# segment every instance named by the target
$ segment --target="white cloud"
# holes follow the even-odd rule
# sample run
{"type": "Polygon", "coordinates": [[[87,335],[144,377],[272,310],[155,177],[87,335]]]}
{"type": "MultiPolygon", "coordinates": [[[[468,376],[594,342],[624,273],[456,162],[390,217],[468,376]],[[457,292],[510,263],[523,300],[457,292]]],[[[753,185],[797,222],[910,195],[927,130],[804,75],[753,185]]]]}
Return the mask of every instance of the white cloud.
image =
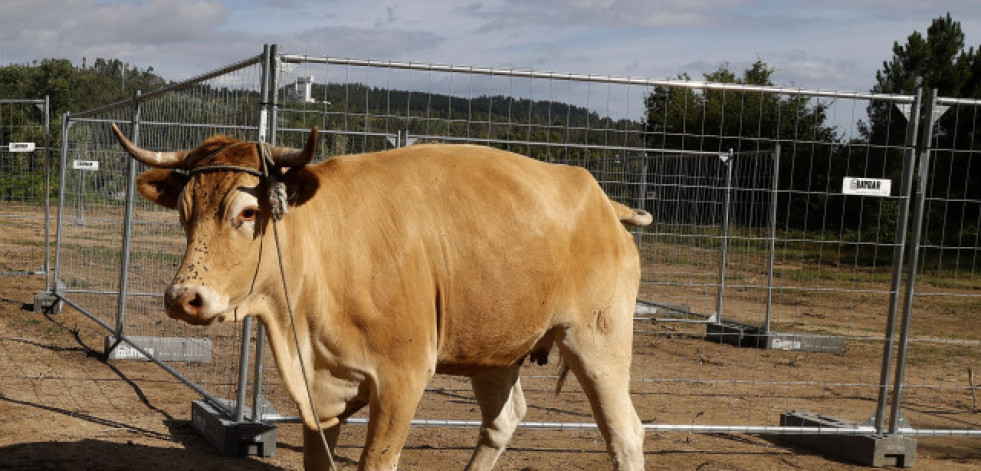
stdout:
{"type": "Polygon", "coordinates": [[[443,38],[433,33],[422,31],[412,31],[393,29],[368,29],[339,26],[316,28],[280,36],[275,39],[279,42],[281,51],[286,52],[327,55],[346,57],[377,58],[394,59],[406,56],[410,52],[418,52],[433,48],[442,42],[443,38]]]}
{"type": "Polygon", "coordinates": [[[932,19],[949,11],[964,27],[968,45],[981,45],[981,13],[972,0],[832,0],[826,2],[759,0],[477,0],[455,5],[429,0],[368,0],[356,2],[327,0],[35,0],[28,2],[0,2],[0,44],[5,62],[26,62],[52,57],[66,57],[77,63],[84,57],[115,57],[142,67],[151,65],[168,79],[184,79],[259,53],[264,42],[280,44],[282,52],[479,66],[663,78],[687,71],[694,79],[728,61],[739,72],[759,56],[778,69],[774,77],[781,85],[868,90],[882,61],[890,58],[892,41],[904,41],[914,30],[925,31],[932,19]]]}
{"type": "Polygon", "coordinates": [[[775,75],[783,78],[787,85],[800,84],[829,83],[842,83],[847,81],[857,72],[857,67],[854,61],[813,56],[803,51],[791,51],[791,52],[774,56],[767,62],[770,66],[775,68],[775,75]]]}
{"type": "Polygon", "coordinates": [[[605,26],[612,27],[681,27],[717,24],[725,19],[725,12],[752,3],[750,0],[721,0],[717,1],[703,0],[672,1],[626,0],[578,0],[570,2],[563,0],[540,0],[532,2],[521,0],[504,0],[498,3],[486,2],[472,4],[467,7],[467,12],[485,21],[483,30],[492,30],[515,25],[543,25],[565,27],[605,26]]]}
{"type": "Polygon", "coordinates": [[[228,15],[228,9],[217,0],[150,0],[145,2],[120,4],[104,3],[93,0],[39,0],[32,2],[6,2],[0,9],[0,35],[6,60],[10,62],[25,62],[53,57],[65,57],[77,62],[83,57],[93,58],[97,56],[117,58],[135,63],[152,64],[162,56],[193,55],[187,45],[193,44],[207,50],[207,44],[215,38],[215,31],[228,15]]]}

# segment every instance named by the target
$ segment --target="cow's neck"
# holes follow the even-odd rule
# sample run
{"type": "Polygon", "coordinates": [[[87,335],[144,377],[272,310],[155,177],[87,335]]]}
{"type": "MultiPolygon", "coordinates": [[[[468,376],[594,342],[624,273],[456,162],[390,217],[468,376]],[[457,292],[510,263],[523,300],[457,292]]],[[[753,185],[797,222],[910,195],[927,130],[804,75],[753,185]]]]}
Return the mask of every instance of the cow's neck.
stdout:
{"type": "MultiPolygon", "coordinates": [[[[326,306],[327,286],[312,286],[318,276],[316,264],[311,263],[312,254],[305,247],[310,236],[299,231],[292,231],[288,219],[278,223],[278,243],[271,226],[264,239],[259,280],[254,294],[263,300],[256,314],[268,327],[288,336],[293,347],[294,328],[290,324],[295,323],[295,333],[301,345],[310,345],[311,336],[317,336],[310,330],[317,329],[316,325],[311,325],[309,311],[319,310],[318,316],[329,315],[320,306],[326,306]]],[[[296,357],[296,348],[291,348],[292,356],[296,357]]]]}
{"type": "Polygon", "coordinates": [[[293,231],[289,223],[292,215],[278,223],[277,229],[282,260],[277,253],[275,236],[270,226],[264,240],[260,275],[261,279],[255,290],[254,313],[267,327],[270,346],[283,379],[292,398],[297,404],[307,427],[315,427],[310,410],[306,387],[300,366],[300,354],[306,370],[310,384],[322,384],[329,372],[323,368],[330,356],[328,345],[325,341],[323,327],[329,316],[328,286],[317,286],[318,265],[311,263],[313,256],[309,249],[312,236],[301,231],[293,231]],[[286,299],[286,289],[292,306],[292,322],[286,299]],[[286,279],[285,290],[280,267],[281,262],[286,279]]]}

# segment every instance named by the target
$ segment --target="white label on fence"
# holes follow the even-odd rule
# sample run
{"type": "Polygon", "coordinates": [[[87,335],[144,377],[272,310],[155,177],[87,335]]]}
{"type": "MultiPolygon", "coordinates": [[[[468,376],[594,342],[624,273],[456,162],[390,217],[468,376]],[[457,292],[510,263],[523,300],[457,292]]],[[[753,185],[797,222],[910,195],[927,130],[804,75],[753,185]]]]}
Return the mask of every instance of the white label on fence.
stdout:
{"type": "Polygon", "coordinates": [[[891,191],[891,180],[887,179],[855,178],[857,177],[844,177],[842,192],[846,194],[870,196],[889,196],[891,191]]]}
{"type": "Polygon", "coordinates": [[[73,169],[80,170],[88,170],[95,171],[99,170],[99,161],[73,160],[73,169]]]}
{"type": "Polygon", "coordinates": [[[35,149],[35,142],[13,142],[9,144],[9,152],[33,152],[35,149]]]}
{"type": "MultiPolygon", "coordinates": [[[[113,352],[112,359],[133,360],[141,360],[145,361],[149,359],[138,350],[124,343],[119,344],[113,352]]],[[[154,348],[146,348],[145,350],[151,355],[155,355],[154,348]]]]}
{"type": "MultiPolygon", "coordinates": [[[[134,336],[128,339],[140,346],[150,355],[161,361],[172,362],[185,362],[208,363],[212,361],[212,355],[213,346],[210,339],[202,338],[134,336]]],[[[105,351],[110,359],[148,361],[149,359],[138,350],[124,341],[117,344],[117,340],[111,336],[104,336],[105,351]]]]}

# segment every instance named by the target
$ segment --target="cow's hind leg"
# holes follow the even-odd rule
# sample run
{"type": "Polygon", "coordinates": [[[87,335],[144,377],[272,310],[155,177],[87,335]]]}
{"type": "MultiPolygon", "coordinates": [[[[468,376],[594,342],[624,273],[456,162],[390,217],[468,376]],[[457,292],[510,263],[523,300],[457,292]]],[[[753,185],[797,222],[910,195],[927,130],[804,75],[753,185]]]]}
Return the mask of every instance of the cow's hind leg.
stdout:
{"type": "Polygon", "coordinates": [[[330,455],[327,454],[323,446],[324,440],[321,439],[319,430],[313,430],[303,427],[303,447],[304,469],[307,471],[313,471],[330,470],[331,456],[336,464],[336,456],[335,452],[340,432],[340,424],[324,428],[324,437],[330,449],[330,455]]]}
{"type": "Polygon", "coordinates": [[[588,325],[573,325],[564,331],[558,342],[565,360],[578,379],[588,398],[597,424],[607,444],[607,449],[617,470],[644,470],[643,442],[645,432],[633,406],[629,392],[629,372],[632,349],[632,315],[623,309],[612,309],[593,314],[592,322],[588,325]]]}
{"type": "Polygon", "coordinates": [[[492,469],[499,457],[506,447],[515,429],[525,415],[527,408],[518,376],[520,367],[515,365],[495,369],[472,376],[473,390],[481,411],[482,421],[478,443],[466,469],[476,471],[492,469]]]}

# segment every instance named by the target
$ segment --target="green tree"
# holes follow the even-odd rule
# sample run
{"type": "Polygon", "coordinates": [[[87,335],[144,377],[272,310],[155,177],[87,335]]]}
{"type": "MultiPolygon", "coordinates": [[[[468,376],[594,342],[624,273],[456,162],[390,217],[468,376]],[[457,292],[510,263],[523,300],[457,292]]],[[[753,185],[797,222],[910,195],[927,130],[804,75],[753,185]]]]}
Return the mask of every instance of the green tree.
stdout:
{"type": "MultiPolygon", "coordinates": [[[[772,86],[773,69],[760,59],[739,75],[732,71],[726,63],[704,77],[707,82],[725,84],[725,87],[706,87],[698,84],[655,87],[645,98],[647,147],[654,149],[718,152],[769,150],[782,144],[780,186],[784,188],[825,190],[830,180],[832,157],[840,146],[840,138],[835,127],[828,123],[828,104],[804,95],[775,93],[760,87],[772,86]]],[[[782,197],[778,210],[790,228],[820,227],[829,214],[822,209],[822,196],[801,198],[782,197]]],[[[734,179],[754,177],[749,173],[742,175],[738,173],[755,171],[748,165],[734,175],[734,179]]],[[[682,83],[690,80],[686,73],[677,77],[682,83]]],[[[689,170],[679,168],[676,173],[683,174],[689,170]]],[[[748,224],[759,224],[757,219],[748,224]]]]}
{"type": "MultiPolygon", "coordinates": [[[[0,67],[0,99],[40,99],[48,95],[50,107],[50,145],[56,149],[60,141],[61,119],[65,112],[75,112],[93,108],[132,97],[135,90],[151,91],[164,86],[166,81],[152,73],[152,68],[140,70],[116,59],[96,59],[96,65],[90,68],[74,66],[69,60],[50,58],[27,64],[13,64],[0,67]]],[[[34,107],[5,109],[4,123],[19,122],[38,123],[31,126],[0,126],[0,142],[43,142],[43,116],[30,116],[26,114],[39,114],[34,107]]],[[[37,173],[25,170],[28,164],[25,155],[7,158],[25,160],[16,166],[6,165],[12,171],[0,176],[0,199],[9,198],[13,191],[32,191],[39,193],[40,180],[26,180],[37,173]]]]}
{"type": "Polygon", "coordinates": [[[73,95],[78,80],[78,76],[70,61],[66,59],[44,59],[35,75],[35,84],[32,88],[36,96],[49,96],[49,102],[51,109],[57,113],[71,110],[74,104],[73,95]]]}
{"type": "Polygon", "coordinates": [[[965,50],[965,35],[959,22],[953,20],[949,12],[946,16],[934,19],[928,28],[925,38],[918,30],[909,35],[905,44],[894,42],[892,59],[883,63],[883,68],[876,73],[876,84],[873,88],[874,92],[908,94],[914,92],[920,79],[926,89],[937,88],[941,96],[972,97],[977,94],[979,78],[972,69],[977,67],[978,53],[973,47],[965,50]]]}
{"type": "MultiPolygon", "coordinates": [[[[948,245],[961,245],[966,231],[971,243],[977,239],[981,188],[981,167],[972,151],[981,147],[981,121],[977,120],[978,106],[953,106],[937,121],[933,140],[930,144],[933,149],[929,187],[935,196],[950,200],[944,204],[933,204],[928,207],[927,220],[947,221],[928,228],[927,236],[930,242],[948,245]],[[963,230],[951,230],[947,228],[959,228],[963,230]]],[[[937,89],[939,96],[955,98],[981,98],[981,51],[972,47],[965,48],[965,36],[960,23],[948,14],[933,20],[924,35],[917,31],[910,34],[904,44],[895,41],[892,50],[893,56],[877,73],[873,92],[903,94],[913,94],[919,85],[925,90],[937,89]]],[[[906,122],[892,105],[879,102],[869,106],[869,123],[862,126],[863,137],[873,144],[897,145],[904,138],[906,122]]],[[[889,158],[885,165],[890,167],[890,174],[898,178],[901,158],[889,158]]]]}
{"type": "MultiPolygon", "coordinates": [[[[645,97],[647,142],[648,147],[655,148],[709,151],[742,150],[754,150],[773,147],[776,141],[804,138],[811,141],[834,142],[838,140],[836,129],[827,123],[827,104],[798,95],[781,95],[774,93],[762,93],[752,86],[773,86],[771,79],[774,69],[761,60],[758,60],[738,77],[725,63],[714,72],[704,75],[706,82],[738,85],[722,89],[675,86],[658,86],[645,97]],[[739,85],[745,85],[747,89],[740,89],[739,85]]],[[[691,80],[686,73],[676,77],[685,82],[691,80]]]]}
{"type": "MultiPolygon", "coordinates": [[[[894,42],[892,49],[893,56],[876,73],[876,82],[871,92],[889,94],[914,94],[920,85],[924,90],[937,89],[940,97],[981,98],[981,54],[973,48],[964,49],[965,35],[959,22],[953,20],[949,13],[945,16],[934,19],[924,35],[916,30],[907,37],[906,43],[894,42]]],[[[906,122],[891,103],[877,102],[869,106],[869,123],[862,125],[861,132],[872,143],[900,145],[904,144],[906,122]]]]}

